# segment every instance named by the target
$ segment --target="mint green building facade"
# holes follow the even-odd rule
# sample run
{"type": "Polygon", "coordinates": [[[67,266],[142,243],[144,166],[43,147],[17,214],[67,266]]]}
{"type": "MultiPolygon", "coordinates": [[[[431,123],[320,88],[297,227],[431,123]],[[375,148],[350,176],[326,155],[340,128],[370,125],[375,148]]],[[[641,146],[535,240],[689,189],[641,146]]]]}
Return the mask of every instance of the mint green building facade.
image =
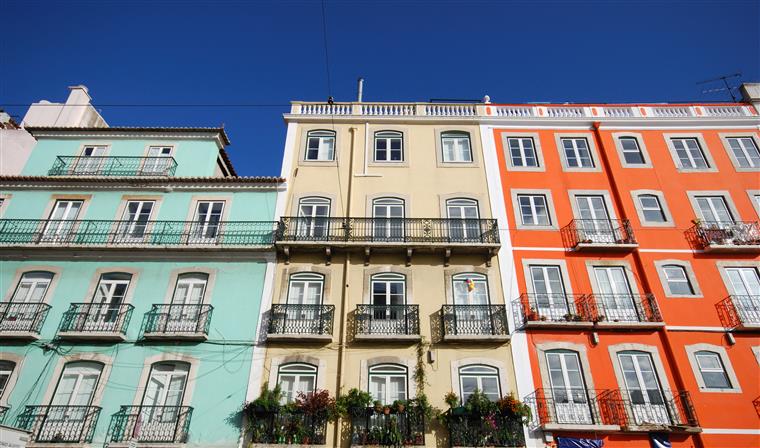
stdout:
{"type": "Polygon", "coordinates": [[[29,431],[29,446],[179,446],[238,447],[242,422],[239,411],[246,398],[256,344],[261,301],[271,290],[275,202],[281,178],[237,178],[223,149],[229,143],[222,128],[30,128],[38,142],[20,176],[0,177],[0,410],[3,425],[29,431]]]}

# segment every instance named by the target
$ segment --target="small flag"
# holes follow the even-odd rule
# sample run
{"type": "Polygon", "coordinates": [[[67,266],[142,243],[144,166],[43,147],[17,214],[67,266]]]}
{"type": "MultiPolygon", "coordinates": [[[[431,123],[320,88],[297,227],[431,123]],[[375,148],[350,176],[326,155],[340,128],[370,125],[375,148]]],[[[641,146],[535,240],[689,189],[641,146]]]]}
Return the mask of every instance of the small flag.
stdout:
{"type": "Polygon", "coordinates": [[[475,289],[475,284],[473,280],[468,278],[468,279],[465,280],[467,287],[469,293],[475,289]]]}

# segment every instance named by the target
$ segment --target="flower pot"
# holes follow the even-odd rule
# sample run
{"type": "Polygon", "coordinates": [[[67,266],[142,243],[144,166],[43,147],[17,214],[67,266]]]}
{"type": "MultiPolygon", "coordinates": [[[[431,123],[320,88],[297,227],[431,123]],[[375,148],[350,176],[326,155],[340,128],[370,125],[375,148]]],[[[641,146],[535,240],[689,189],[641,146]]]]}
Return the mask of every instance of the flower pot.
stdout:
{"type": "Polygon", "coordinates": [[[383,413],[386,415],[389,415],[390,413],[390,408],[386,407],[383,409],[383,413]]]}

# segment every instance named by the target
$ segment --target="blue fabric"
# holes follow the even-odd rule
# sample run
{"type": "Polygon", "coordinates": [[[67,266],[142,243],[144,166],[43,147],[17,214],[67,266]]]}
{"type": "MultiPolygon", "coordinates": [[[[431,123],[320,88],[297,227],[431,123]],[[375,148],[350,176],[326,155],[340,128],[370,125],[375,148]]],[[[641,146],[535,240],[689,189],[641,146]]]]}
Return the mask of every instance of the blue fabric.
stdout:
{"type": "Polygon", "coordinates": [[[669,439],[669,434],[665,433],[651,433],[650,438],[651,448],[672,448],[672,445],[669,439]]]}
{"type": "Polygon", "coordinates": [[[597,439],[585,439],[562,437],[558,437],[558,448],[602,448],[604,443],[603,440],[597,439]]]}

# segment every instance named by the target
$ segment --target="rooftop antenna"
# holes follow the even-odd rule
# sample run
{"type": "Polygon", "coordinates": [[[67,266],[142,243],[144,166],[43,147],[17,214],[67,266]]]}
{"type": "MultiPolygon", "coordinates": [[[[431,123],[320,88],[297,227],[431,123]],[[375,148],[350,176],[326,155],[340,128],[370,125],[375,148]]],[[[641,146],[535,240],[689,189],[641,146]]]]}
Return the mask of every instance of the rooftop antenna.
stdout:
{"type": "Polygon", "coordinates": [[[727,80],[733,78],[742,77],[741,73],[736,73],[734,74],[726,75],[702,81],[695,83],[699,85],[723,80],[725,87],[704,90],[700,93],[706,94],[707,93],[712,93],[722,91],[728,91],[731,97],[733,102],[737,101],[736,97],[733,92],[733,90],[739,87],[731,87],[727,80]]]}

